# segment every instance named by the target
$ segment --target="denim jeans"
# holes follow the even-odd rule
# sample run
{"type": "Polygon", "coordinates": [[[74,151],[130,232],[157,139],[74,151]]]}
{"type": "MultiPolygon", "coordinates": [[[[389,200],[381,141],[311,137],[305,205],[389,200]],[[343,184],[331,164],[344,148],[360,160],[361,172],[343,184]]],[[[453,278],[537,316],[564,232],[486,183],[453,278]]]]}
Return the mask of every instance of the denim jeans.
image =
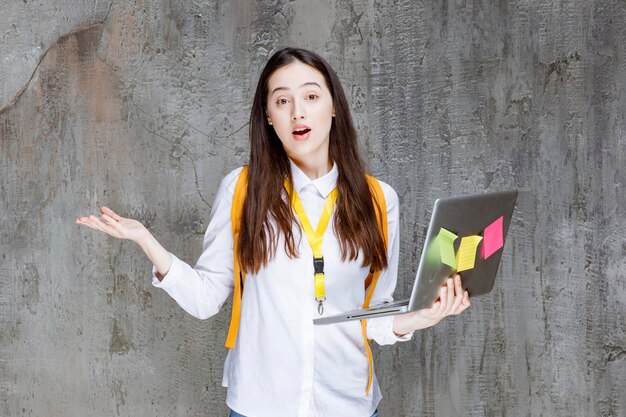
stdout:
{"type": "MultiPolygon", "coordinates": [[[[246,417],[236,412],[231,410],[229,417],[246,417]]],[[[374,413],[371,417],[379,417],[378,411],[376,409],[374,413]]]]}

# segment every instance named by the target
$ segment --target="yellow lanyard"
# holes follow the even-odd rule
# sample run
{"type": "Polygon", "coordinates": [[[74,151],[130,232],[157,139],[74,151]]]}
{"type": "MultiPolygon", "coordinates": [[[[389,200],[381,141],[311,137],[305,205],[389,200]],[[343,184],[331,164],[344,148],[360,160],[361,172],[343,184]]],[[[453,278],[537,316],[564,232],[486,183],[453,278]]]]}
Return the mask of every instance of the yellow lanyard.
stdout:
{"type": "Polygon", "coordinates": [[[312,249],[313,256],[315,291],[315,299],[318,303],[318,314],[323,315],[323,302],[326,300],[324,282],[324,261],[322,251],[322,246],[323,236],[333,212],[337,197],[337,190],[335,187],[327,197],[323,211],[318,223],[317,228],[314,232],[303,205],[296,191],[291,189],[289,182],[285,180],[285,187],[291,198],[292,204],[303,228],[308,241],[312,249]]]}

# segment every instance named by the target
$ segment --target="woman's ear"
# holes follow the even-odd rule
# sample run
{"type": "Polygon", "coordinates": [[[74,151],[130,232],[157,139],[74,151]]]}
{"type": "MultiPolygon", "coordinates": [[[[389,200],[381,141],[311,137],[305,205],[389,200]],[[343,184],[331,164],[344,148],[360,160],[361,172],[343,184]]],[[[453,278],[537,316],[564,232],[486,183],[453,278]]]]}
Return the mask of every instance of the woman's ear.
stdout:
{"type": "Polygon", "coordinates": [[[335,112],[335,108],[333,106],[332,117],[335,117],[336,116],[335,112]]]}

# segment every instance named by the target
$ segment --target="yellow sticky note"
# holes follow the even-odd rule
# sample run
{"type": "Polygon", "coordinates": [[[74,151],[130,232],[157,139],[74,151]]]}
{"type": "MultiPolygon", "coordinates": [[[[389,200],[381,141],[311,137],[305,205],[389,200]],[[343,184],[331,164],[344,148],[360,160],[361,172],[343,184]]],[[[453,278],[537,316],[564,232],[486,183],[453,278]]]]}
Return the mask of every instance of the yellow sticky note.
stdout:
{"type": "Polygon", "coordinates": [[[477,248],[478,245],[482,239],[482,236],[476,235],[472,235],[470,236],[466,236],[461,238],[460,246],[457,252],[456,258],[457,266],[457,272],[468,270],[474,268],[477,248]]]}

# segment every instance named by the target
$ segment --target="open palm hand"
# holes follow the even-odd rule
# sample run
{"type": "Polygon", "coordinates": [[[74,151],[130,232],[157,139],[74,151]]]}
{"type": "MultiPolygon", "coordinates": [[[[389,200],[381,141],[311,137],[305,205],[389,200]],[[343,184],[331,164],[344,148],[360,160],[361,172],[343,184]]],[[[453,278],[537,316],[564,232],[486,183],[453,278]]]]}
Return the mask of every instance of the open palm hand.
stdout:
{"type": "Polygon", "coordinates": [[[116,238],[125,239],[137,242],[146,235],[147,230],[143,224],[136,220],[119,216],[111,209],[104,206],[100,208],[101,216],[99,217],[92,215],[81,217],[76,220],[76,224],[81,224],[96,230],[98,230],[116,238]]]}

